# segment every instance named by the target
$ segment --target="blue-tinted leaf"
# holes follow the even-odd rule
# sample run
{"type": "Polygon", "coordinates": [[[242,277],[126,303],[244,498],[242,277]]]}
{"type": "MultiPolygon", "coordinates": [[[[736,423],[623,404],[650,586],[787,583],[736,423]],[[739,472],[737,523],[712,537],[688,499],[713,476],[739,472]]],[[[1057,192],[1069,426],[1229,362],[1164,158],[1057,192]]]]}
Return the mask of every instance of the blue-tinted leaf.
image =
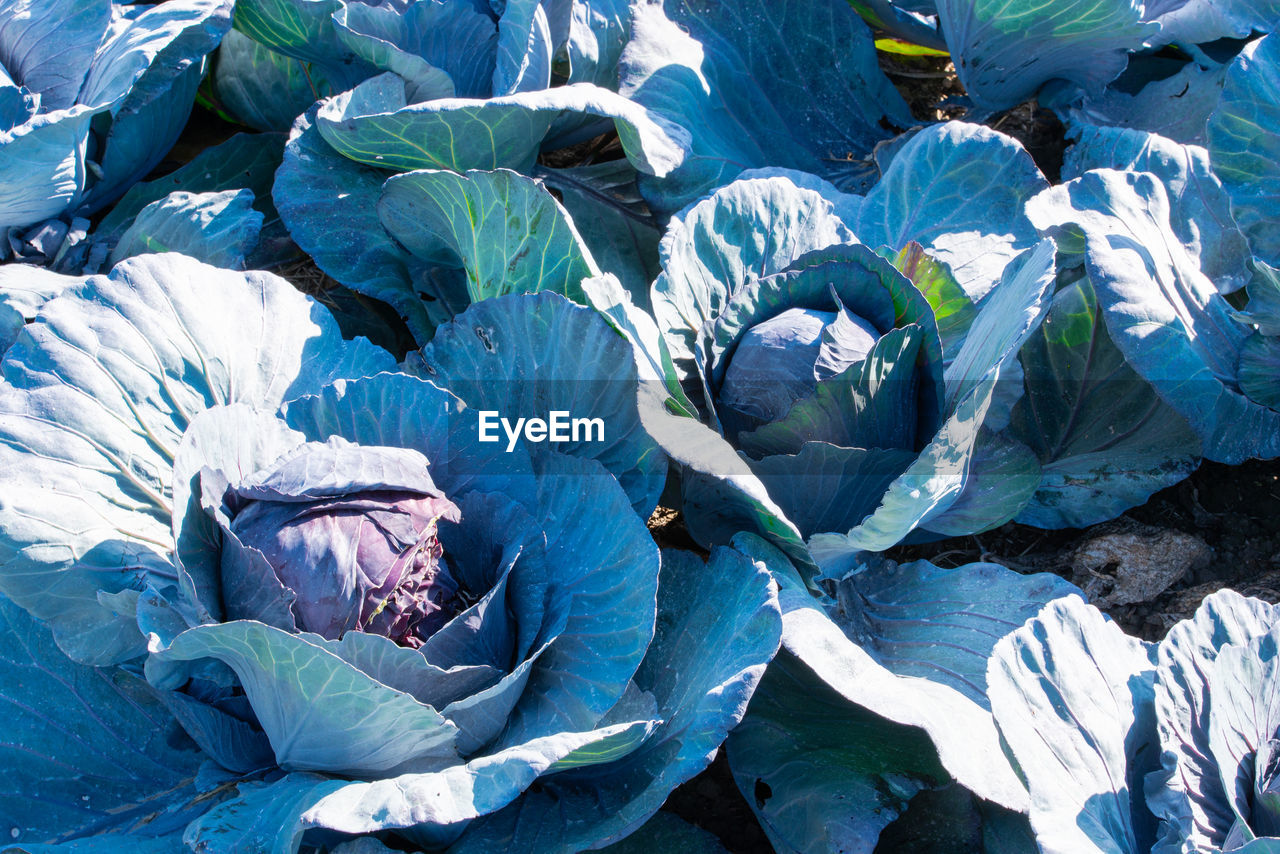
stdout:
{"type": "Polygon", "coordinates": [[[948,777],[925,733],[913,727],[896,724],[850,703],[784,648],[770,666],[741,723],[729,736],[726,749],[733,775],[744,799],[751,805],[774,850],[788,852],[842,851],[851,854],[872,854],[880,832],[904,811],[916,792],[943,784],[948,777]]]}
{"type": "MultiPolygon", "coordinates": [[[[928,520],[925,527],[928,532],[945,536],[963,536],[980,533],[1003,524],[1016,516],[1033,496],[1042,479],[1042,468],[1034,453],[1023,443],[990,428],[991,417],[981,429],[972,454],[963,489],[943,514],[928,520]]],[[[1006,380],[1002,378],[998,384],[1016,384],[1017,380],[1006,380]]]]}
{"type": "Polygon", "coordinates": [[[451,318],[453,304],[465,305],[465,299],[440,293],[430,270],[397,244],[384,230],[375,209],[388,173],[360,164],[334,153],[311,122],[311,113],[300,118],[285,149],[284,159],[277,173],[272,195],[293,240],[310,255],[320,269],[350,289],[390,304],[403,318],[417,341],[427,342],[436,325],[451,318]]]}
{"type": "Polygon", "coordinates": [[[557,774],[504,810],[471,826],[458,843],[460,853],[528,848],[567,853],[619,839],[651,816],[675,787],[706,767],[725,735],[739,720],[768,660],[776,653],[780,623],[770,573],[738,552],[716,548],[707,564],[687,553],[665,551],[659,589],[658,629],[634,684],[654,697],[662,722],[640,748],[607,765],[557,774]]]}
{"type": "Polygon", "coordinates": [[[118,106],[137,85],[145,89],[164,88],[192,64],[201,64],[204,54],[216,47],[222,36],[230,27],[231,4],[225,0],[172,0],[166,4],[153,7],[134,18],[103,43],[84,82],[78,102],[93,107],[105,105],[118,106]],[[153,74],[156,80],[142,79],[153,74]]]}
{"type": "MultiPolygon", "coordinates": [[[[462,398],[472,408],[497,413],[514,424],[517,418],[541,418],[552,426],[550,413],[560,412],[563,425],[548,438],[549,446],[560,452],[598,460],[617,477],[638,513],[647,518],[664,486],[667,467],[665,457],[642,427],[637,406],[637,377],[629,344],[593,310],[577,306],[552,293],[533,296],[506,296],[477,302],[452,323],[445,325],[422,351],[423,368],[430,380],[462,398]],[[579,422],[596,418],[599,428],[579,422]],[[554,433],[563,432],[568,439],[556,440],[554,433]]],[[[498,427],[495,416],[492,432],[504,446],[509,440],[498,427]]]]}
{"type": "MultiPolygon", "coordinates": [[[[0,707],[4,708],[0,758],[6,771],[0,786],[0,816],[6,844],[51,843],[82,835],[137,832],[142,836],[161,836],[179,829],[208,805],[193,806],[195,772],[205,760],[143,680],[118,668],[98,669],[73,663],[57,648],[48,630],[7,600],[0,599],[0,707]]],[[[115,851],[139,850],[122,844],[115,851]]]]}
{"type": "Polygon", "coordinates": [[[470,820],[506,806],[559,761],[634,732],[652,729],[652,721],[631,721],[601,727],[587,732],[558,731],[436,772],[412,774],[369,782],[354,782],[343,785],[327,781],[295,814],[298,828],[321,827],[349,834],[369,833],[389,828],[411,828],[411,836],[425,846],[442,847],[455,839],[470,820]]]}
{"type": "Polygon", "coordinates": [[[1280,608],[1224,590],[1205,598],[1191,619],[1177,623],[1157,648],[1158,673],[1154,688],[1162,752],[1162,766],[1146,783],[1146,800],[1157,817],[1166,822],[1158,852],[1182,852],[1184,843],[1201,847],[1221,847],[1237,818],[1210,746],[1210,681],[1217,655],[1228,645],[1243,645],[1269,631],[1280,619],[1280,608]]]}
{"type": "Polygon", "coordinates": [[[214,266],[231,269],[245,269],[247,258],[257,245],[264,215],[253,208],[254,194],[249,189],[210,193],[176,192],[143,208],[121,236],[109,259],[111,266],[127,257],[149,253],[178,252],[214,266]]]}
{"type": "Polygon", "coordinates": [[[80,284],[82,278],[54,273],[44,268],[21,264],[8,264],[0,266],[0,358],[16,339],[25,324],[35,318],[39,310],[46,302],[80,284]]]}
{"type": "Polygon", "coordinates": [[[1007,110],[1034,95],[1041,85],[1053,79],[1066,79],[1095,95],[1124,70],[1128,52],[1137,49],[1160,28],[1142,21],[1143,4],[1134,0],[1068,0],[1049,5],[1028,0],[936,0],[941,27],[964,89],[979,107],[1007,110]]]}
{"type": "Polygon", "coordinates": [[[1232,63],[1227,74],[1221,99],[1208,124],[1208,148],[1214,171],[1221,180],[1231,198],[1232,215],[1249,240],[1255,254],[1269,264],[1280,267],[1280,229],[1276,214],[1280,204],[1280,47],[1280,36],[1269,36],[1246,46],[1232,63]]]}
{"type": "Polygon", "coordinates": [[[376,69],[361,60],[338,38],[332,14],[344,5],[343,0],[245,0],[236,3],[234,22],[237,30],[276,52],[321,66],[335,91],[344,91],[376,73],[376,69]]]}
{"type": "Polygon", "coordinates": [[[1155,44],[1180,43],[1202,44],[1225,38],[1245,38],[1256,32],[1271,32],[1280,18],[1280,5],[1273,0],[1170,0],[1152,19],[1160,22],[1162,29],[1154,40],[1155,44]]]}
{"type": "Polygon", "coordinates": [[[1242,391],[1252,400],[1276,410],[1280,410],[1280,338],[1254,332],[1243,344],[1238,371],[1238,380],[1242,391]]]}
{"type": "Polygon", "coordinates": [[[204,72],[206,55],[216,48],[231,25],[232,0],[170,0],[139,15],[117,36],[104,44],[87,79],[80,101],[91,105],[112,104],[111,124],[96,156],[101,172],[82,200],[79,210],[82,215],[92,214],[111,202],[154,167],[176,141],[189,114],[199,82],[204,72]]]}
{"type": "Polygon", "coordinates": [[[769,495],[764,486],[748,465],[720,434],[670,403],[673,399],[657,382],[641,384],[640,409],[644,427],[681,472],[682,505],[691,535],[705,547],[728,544],[738,532],[746,531],[759,535],[782,550],[802,567],[808,580],[815,572],[798,530],[769,495]]]}
{"type": "Polygon", "coordinates": [[[687,150],[687,132],[670,120],[608,90],[584,83],[484,100],[442,99],[422,104],[407,104],[403,81],[395,75],[379,75],[322,104],[316,122],[327,142],[346,157],[368,165],[401,170],[429,168],[455,170],[512,168],[525,173],[531,169],[543,139],[555,118],[566,111],[612,118],[629,158],[641,170],[662,176],[680,164],[687,150]]]}
{"type": "Polygon", "coordinates": [[[112,20],[112,5],[98,0],[68,0],[35,4],[27,0],[5,0],[0,6],[0,65],[15,82],[40,95],[41,105],[45,111],[63,110],[75,104],[86,73],[93,63],[94,55],[112,20]]]}
{"type": "MultiPolygon", "coordinates": [[[[790,454],[767,455],[750,463],[751,469],[804,537],[825,531],[847,530],[859,524],[878,507],[886,489],[908,468],[915,458],[915,452],[895,449],[844,447],[821,441],[808,441],[790,454]]],[[[687,505],[684,509],[687,518],[694,517],[695,511],[687,505]]],[[[760,449],[755,444],[746,444],[754,453],[760,449]]]]}
{"type": "Polygon", "coordinates": [[[578,236],[570,216],[549,193],[533,180],[506,169],[492,172],[470,171],[463,175],[448,171],[424,170],[393,176],[385,182],[377,213],[388,232],[419,258],[429,259],[438,255],[441,244],[460,260],[467,273],[468,291],[473,302],[506,293],[528,293],[550,290],[583,302],[580,281],[598,273],[594,261],[578,236]]]}
{"type": "Polygon", "coordinates": [[[1046,238],[1011,259],[1002,272],[998,285],[982,303],[964,341],[945,371],[946,411],[953,411],[963,399],[989,380],[991,370],[1012,360],[1041,321],[1048,309],[1049,295],[1055,283],[1055,243],[1046,238]]]}
{"type": "MultiPolygon", "coordinates": [[[[1145,83],[1136,92],[1117,83],[1095,96],[1084,96],[1081,101],[1060,109],[1059,114],[1067,124],[1076,127],[1104,126],[1150,132],[1184,144],[1205,145],[1206,121],[1215,108],[1221,95],[1226,66],[1213,64],[1206,68],[1195,62],[1188,62],[1175,73],[1167,76],[1167,60],[1131,55],[1129,68],[1121,81],[1143,68],[1144,61],[1152,63],[1160,76],[1145,83]]],[[[1079,94],[1072,91],[1068,98],[1079,94]]]]}
{"type": "Polygon", "coordinates": [[[326,649],[324,642],[314,636],[291,634],[255,621],[239,621],[198,626],[176,637],[167,648],[152,652],[148,660],[148,677],[165,688],[178,688],[187,675],[182,669],[160,668],[163,664],[217,659],[233,669],[273,748],[277,765],[287,770],[314,770],[363,776],[439,769],[459,760],[455,747],[457,729],[433,708],[379,682],[326,649]]]}
{"type": "Polygon", "coordinates": [[[944,570],[924,561],[901,565],[872,560],[839,582],[837,603],[825,609],[796,584],[783,585],[784,646],[848,703],[895,724],[921,728],[932,740],[936,754],[950,774],[981,797],[1019,811],[1026,808],[1026,790],[1001,752],[988,698],[988,659],[994,646],[1049,601],[1077,591],[1074,586],[1052,574],[1023,575],[994,564],[972,564],[944,570]]]}
{"type": "Polygon", "coordinates": [[[223,143],[206,149],[182,167],[157,180],[134,185],[99,223],[93,234],[94,240],[109,245],[117,241],[144,207],[177,191],[201,194],[243,189],[253,191],[252,207],[263,217],[257,243],[245,262],[247,268],[267,267],[296,251],[272,201],[271,192],[274,175],[281,162],[286,137],[282,134],[261,133],[257,134],[237,134],[223,143]]]}
{"type": "Polygon", "coordinates": [[[1022,349],[1021,358],[1025,373],[1025,393],[1014,409],[1010,433],[1035,451],[1044,473],[1030,505],[1019,514],[1018,521],[1043,527],[1082,527],[1104,521],[1146,500],[1151,494],[1186,477],[1199,463],[1199,440],[1183,419],[1158,397],[1152,387],[1129,367],[1122,354],[1113,344],[1102,321],[1092,286],[1085,279],[1059,291],[1043,324],[1022,349]]]}
{"type": "Polygon", "coordinates": [[[7,595],[52,626],[62,647],[78,659],[101,664],[140,653],[142,638],[96,598],[99,590],[140,589],[150,578],[158,589],[176,578],[171,562],[172,466],[181,436],[193,415],[210,406],[238,401],[273,410],[284,400],[316,390],[337,377],[369,374],[390,368],[392,357],[361,340],[344,345],[327,311],[272,274],[221,272],[176,254],[128,259],[106,277],[94,277],[70,296],[49,303],[4,357],[0,402],[0,493],[6,512],[0,514],[0,585],[7,595]]]}
{"type": "Polygon", "coordinates": [[[670,350],[674,364],[682,379],[695,375],[695,340],[702,326],[722,313],[732,294],[754,277],[760,278],[782,271],[807,252],[836,244],[855,243],[856,239],[836,213],[831,202],[814,190],[801,188],[783,176],[736,181],[673,218],[659,248],[664,272],[653,284],[651,296],[656,319],[670,350]]]}
{"type": "Polygon", "coordinates": [[[1275,836],[1275,816],[1262,801],[1260,785],[1275,772],[1266,759],[1280,724],[1280,631],[1273,619],[1265,631],[1251,636],[1247,642],[1223,646],[1208,667],[1207,692],[1212,699],[1208,714],[1208,746],[1225,791],[1227,803],[1237,819],[1250,828],[1243,837],[1248,840],[1253,834],[1275,836]]]}
{"type": "Polygon", "coordinates": [[[293,773],[271,783],[243,782],[238,784],[236,797],[216,806],[189,826],[182,841],[194,849],[204,848],[232,854],[294,854],[298,849],[306,830],[299,819],[302,813],[327,793],[339,790],[344,784],[339,780],[332,780],[312,773],[293,773]]]}
{"type": "Polygon", "coordinates": [[[0,230],[31,225],[62,213],[74,203],[84,188],[86,180],[86,148],[93,112],[84,106],[75,106],[66,110],[39,115],[10,132],[0,133],[0,230]]]}
{"type": "Polygon", "coordinates": [[[519,92],[546,89],[550,83],[553,46],[551,33],[546,11],[538,0],[507,0],[499,22],[496,61],[493,76],[492,95],[503,96],[519,92]]]}
{"type": "Polygon", "coordinates": [[[1040,227],[1060,233],[1064,224],[1072,224],[1086,235],[1086,268],[1104,313],[1111,338],[1131,366],[1154,386],[1161,397],[1188,421],[1202,440],[1204,455],[1211,460],[1235,463],[1253,456],[1268,457],[1280,456],[1280,413],[1252,401],[1238,389],[1236,372],[1240,351],[1251,330],[1233,318],[1233,312],[1170,227],[1170,210],[1164,187],[1152,174],[1096,170],[1041,195],[1028,208],[1040,227]]]}
{"type": "Polygon", "coordinates": [[[336,93],[328,82],[323,68],[274,51],[234,29],[223,38],[213,72],[214,90],[220,107],[240,121],[260,131],[288,131],[296,119],[316,100],[336,93]]]}
{"type": "Polygon", "coordinates": [[[860,240],[873,247],[887,245],[896,251],[915,240],[936,260],[946,263],[968,297],[976,302],[994,287],[1008,261],[1039,238],[1022,209],[1028,199],[1049,186],[1020,142],[979,125],[950,122],[920,131],[894,157],[880,182],[867,193],[856,223],[850,223],[860,240]]]}
{"type": "Polygon", "coordinates": [[[925,333],[919,326],[911,325],[886,332],[867,356],[841,374],[818,383],[812,395],[797,402],[783,418],[739,436],[739,445],[755,458],[771,454],[797,454],[806,442],[818,442],[849,448],[862,448],[915,450],[919,387],[916,370],[925,333]]]}
{"type": "MultiPolygon", "coordinates": [[[[343,6],[334,13],[334,24],[339,39],[362,58],[381,70],[395,72],[405,81],[407,99],[414,103],[435,98],[449,98],[457,94],[452,77],[443,69],[431,63],[426,57],[408,46],[420,34],[412,31],[408,10],[403,13],[392,6],[372,6],[359,3],[343,6]]],[[[463,3],[435,4],[414,4],[409,9],[427,12],[458,11],[482,21],[492,34],[491,22],[463,3]]],[[[437,31],[438,36],[454,36],[447,21],[430,21],[429,26],[437,31]]],[[[413,14],[415,22],[421,22],[425,15],[413,14]]],[[[464,44],[458,46],[461,54],[471,45],[464,44]]]]}
{"type": "Polygon", "coordinates": [[[820,173],[836,180],[890,133],[883,125],[905,127],[914,123],[904,101],[879,70],[871,32],[844,0],[825,0],[796,6],[763,2],[725,4],[694,0],[681,0],[664,8],[655,4],[637,5],[632,19],[633,33],[620,62],[621,93],[689,129],[694,139],[689,163],[663,182],[642,180],[641,189],[658,212],[674,212],[751,167],[778,166],[820,173]],[[825,68],[829,73],[814,77],[813,68],[825,68]]]}
{"type": "Polygon", "coordinates": [[[1199,146],[1179,144],[1156,134],[1136,130],[1084,127],[1078,140],[1067,152],[1062,172],[1063,181],[1075,178],[1090,170],[1102,168],[1154,173],[1163,182],[1169,199],[1171,228],[1199,263],[1200,269],[1224,293],[1235,291],[1247,283],[1249,247],[1232,218],[1231,202],[1220,181],[1210,167],[1208,152],[1199,146]]]}
{"type": "Polygon", "coordinates": [[[209,147],[183,166],[159,179],[134,185],[100,221],[94,233],[95,238],[116,241],[143,208],[177,191],[192,193],[215,193],[246,188],[254,193],[253,207],[263,213],[264,225],[279,221],[270,196],[273,175],[281,162],[285,135],[269,133],[255,134],[240,133],[218,145],[209,147]]]}
{"type": "Polygon", "coordinates": [[[591,165],[560,169],[545,168],[536,170],[535,176],[558,195],[560,202],[569,213],[581,239],[602,270],[615,276],[639,307],[647,309],[649,305],[649,285],[661,272],[658,249],[661,232],[645,207],[636,188],[636,171],[626,159],[620,159],[591,165]]]}
{"type": "Polygon", "coordinates": [[[1155,820],[1142,802],[1142,778],[1160,762],[1152,692],[1154,647],[1127,635],[1082,599],[1072,596],[1050,603],[1035,618],[996,645],[987,675],[991,708],[1006,748],[1026,779],[1031,795],[1031,822],[1042,852],[1120,852],[1132,854],[1149,851],[1155,834],[1155,820]]]}

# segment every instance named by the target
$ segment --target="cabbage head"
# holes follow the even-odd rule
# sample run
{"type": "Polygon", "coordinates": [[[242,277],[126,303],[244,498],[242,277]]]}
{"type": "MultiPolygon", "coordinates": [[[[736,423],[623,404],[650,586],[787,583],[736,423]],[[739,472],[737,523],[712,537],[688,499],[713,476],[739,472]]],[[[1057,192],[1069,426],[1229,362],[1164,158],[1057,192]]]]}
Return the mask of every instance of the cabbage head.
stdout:
{"type": "MultiPolygon", "coordinates": [[[[479,415],[460,394],[394,369],[391,358],[361,339],[344,343],[323,309],[269,274],[218,271],[177,255],[137,257],[45,304],[6,354],[0,412],[4,506],[0,524],[0,589],[48,629],[13,607],[4,608],[9,649],[24,635],[45,639],[34,659],[59,685],[24,676],[28,653],[2,660],[22,678],[0,680],[7,699],[45,710],[4,731],[26,759],[8,764],[0,814],[24,845],[83,835],[124,850],[327,851],[366,834],[419,849],[576,851],[624,837],[650,818],[673,788],[705,767],[741,712],[780,640],[778,595],[769,573],[741,551],[718,548],[708,559],[657,549],[618,476],[629,443],[607,443],[598,460],[582,447],[479,441],[479,415]],[[92,738],[69,746],[56,720],[58,704],[93,702],[92,738]],[[33,805],[51,779],[85,800],[83,808],[47,811],[33,805]],[[90,692],[91,672],[118,686],[102,698],[90,692]],[[137,822],[139,798],[153,818],[137,822]]],[[[635,376],[629,345],[596,313],[553,295],[504,297],[473,308],[531,317],[582,346],[618,343],[614,377],[635,376]]],[[[495,357],[529,336],[468,312],[458,328],[480,331],[495,357]]],[[[527,388],[514,381],[505,386],[515,401],[527,388]]]]}
{"type": "Polygon", "coordinates": [[[719,190],[674,217],[661,247],[664,271],[651,289],[662,342],[701,420],[729,441],[738,458],[690,444],[673,425],[660,441],[682,468],[684,506],[692,533],[705,542],[726,541],[737,530],[767,531],[785,527],[769,520],[769,503],[807,541],[819,563],[865,550],[883,551],[919,528],[947,535],[981,530],[1010,519],[1030,496],[1023,485],[1038,480],[1037,464],[1015,443],[985,455],[978,440],[996,410],[996,382],[1042,317],[1054,273],[1054,244],[1046,240],[1014,252],[977,306],[951,283],[969,310],[962,320],[943,311],[889,259],[860,241],[849,225],[871,201],[842,194],[810,175],[763,170],[719,190]],[[767,495],[751,494],[750,477],[757,478],[767,495]],[[979,501],[970,491],[986,484],[979,501]]]}

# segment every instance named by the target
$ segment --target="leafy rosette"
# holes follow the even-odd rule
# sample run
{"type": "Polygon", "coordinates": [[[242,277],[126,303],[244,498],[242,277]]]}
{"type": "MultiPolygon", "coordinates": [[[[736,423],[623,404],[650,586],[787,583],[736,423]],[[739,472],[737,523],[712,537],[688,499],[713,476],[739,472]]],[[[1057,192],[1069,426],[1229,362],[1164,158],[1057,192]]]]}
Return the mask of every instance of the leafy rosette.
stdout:
{"type": "Polygon", "coordinates": [[[68,238],[82,238],[88,223],[80,220],[110,204],[152,169],[175,142],[188,117],[205,67],[206,55],[216,48],[232,22],[230,0],[178,0],[156,5],[114,3],[107,0],[60,0],[47,3],[8,2],[0,5],[0,232],[6,239],[4,249],[41,262],[54,260],[68,238]]]}
{"type": "MultiPolygon", "coordinates": [[[[674,787],[702,769],[740,716],[779,640],[779,612],[770,574],[741,552],[718,548],[708,562],[677,551],[661,555],[615,474],[635,443],[603,442],[596,458],[585,448],[485,441],[482,415],[450,391],[408,374],[380,372],[390,360],[365,342],[340,343],[331,321],[308,337],[307,317],[324,311],[272,276],[218,272],[176,255],[134,259],[45,306],[5,357],[5,512],[0,515],[0,584],[18,603],[52,623],[60,648],[112,675],[128,692],[107,696],[97,726],[129,760],[117,774],[92,764],[83,809],[43,813],[32,806],[43,782],[92,751],[63,752],[56,723],[38,716],[5,736],[28,757],[11,775],[0,814],[33,843],[87,835],[113,850],[328,850],[370,833],[422,848],[525,850],[525,839],[557,839],[558,850],[573,851],[619,839],[644,823],[674,787]],[[141,715],[176,748],[160,755],[166,769],[137,770],[141,715]],[[57,404],[98,393],[99,408],[57,404]],[[180,776],[202,760],[206,767],[194,781],[180,776]],[[219,288],[207,294],[198,281],[217,276],[219,288]]],[[[482,306],[540,318],[574,342],[616,338],[621,376],[634,367],[630,350],[599,314],[559,298],[512,296],[482,306]]],[[[499,315],[467,315],[459,328],[477,329],[503,357],[525,336],[499,315]]],[[[41,682],[3,681],[6,699],[28,705],[41,682]]],[[[82,672],[47,643],[39,659],[55,673],[82,672]]]]}
{"type": "Polygon", "coordinates": [[[1206,598],[1192,617],[1175,625],[1158,645],[1128,637],[1097,610],[1073,597],[1049,603],[1037,616],[996,644],[987,673],[992,710],[1007,753],[1030,786],[1030,822],[1041,850],[1056,852],[1119,852],[1173,854],[1206,850],[1269,853],[1280,845],[1280,825],[1276,825],[1276,741],[1280,726],[1276,711],[1277,607],[1225,590],[1206,598]]]}
{"type": "MultiPolygon", "coordinates": [[[[1002,370],[1040,321],[1054,272],[1054,245],[1046,240],[1025,250],[1008,263],[988,298],[957,328],[949,328],[946,351],[931,300],[891,262],[857,241],[824,190],[798,186],[788,176],[764,174],[730,184],[675,218],[663,244],[664,273],[653,286],[652,299],[665,346],[706,424],[727,439],[785,517],[823,560],[890,547],[918,528],[943,533],[979,530],[1010,518],[1027,498],[1025,490],[1009,491],[998,473],[988,479],[983,501],[961,500],[967,486],[978,486],[974,451],[1002,370]]],[[[711,543],[751,528],[734,499],[740,472],[724,465],[725,456],[682,443],[674,425],[659,441],[682,467],[686,516],[694,536],[711,543]]],[[[949,292],[970,303],[952,279],[949,292]]]]}
{"type": "MultiPolygon", "coordinates": [[[[236,32],[219,59],[219,91],[246,92],[244,111],[290,91],[289,84],[267,85],[277,67],[291,75],[298,95],[278,120],[256,122],[293,131],[272,194],[292,238],[326,273],[349,288],[391,305],[405,320],[420,344],[469,302],[465,279],[434,217],[424,222],[380,203],[385,185],[394,174],[427,170],[457,172],[506,170],[535,175],[556,190],[583,226],[583,238],[628,286],[641,293],[654,274],[658,228],[636,194],[636,174],[666,175],[685,160],[690,136],[677,122],[617,93],[617,58],[631,30],[626,4],[543,3],[521,0],[501,6],[462,0],[405,4],[255,0],[237,5],[236,32]],[[587,168],[559,169],[537,165],[539,154],[616,130],[627,159],[587,168]],[[259,46],[246,55],[243,43],[259,46]]],[[[503,208],[520,208],[528,191],[500,188],[503,208]]],[[[512,284],[507,290],[540,291],[534,282],[512,284]]]]}

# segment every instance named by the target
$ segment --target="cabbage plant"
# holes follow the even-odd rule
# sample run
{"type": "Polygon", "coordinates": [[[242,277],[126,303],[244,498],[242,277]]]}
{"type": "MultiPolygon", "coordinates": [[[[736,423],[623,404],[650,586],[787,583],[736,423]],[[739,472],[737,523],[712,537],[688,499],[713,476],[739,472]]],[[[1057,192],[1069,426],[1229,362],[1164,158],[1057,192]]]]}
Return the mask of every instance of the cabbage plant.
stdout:
{"type": "Polygon", "coordinates": [[[177,0],[155,5],[116,3],[105,0],[64,0],[35,4],[17,0],[0,5],[0,233],[5,237],[3,251],[42,262],[54,260],[87,231],[87,217],[110,204],[156,166],[177,139],[189,115],[209,55],[231,26],[231,0],[177,0]]]}
{"type": "MultiPolygon", "coordinates": [[[[1021,225],[1017,244],[993,227],[991,239],[975,239],[947,257],[974,259],[965,279],[977,295],[988,295],[979,308],[951,276],[928,295],[874,248],[886,243],[891,254],[916,237],[946,241],[946,228],[930,219],[938,211],[954,220],[970,214],[939,201],[899,228],[889,229],[895,183],[878,197],[849,197],[810,177],[765,172],[723,188],[675,217],[663,244],[664,273],[654,284],[652,298],[663,342],[703,421],[727,439],[785,516],[824,561],[863,550],[883,550],[919,528],[943,533],[976,531],[1009,519],[1025,502],[1036,472],[1015,492],[1000,475],[989,478],[983,501],[961,500],[966,487],[980,487],[974,453],[1002,371],[1041,320],[1054,271],[1053,242],[1036,243],[1029,222],[1021,225]],[[937,307],[930,300],[955,303],[944,344],[937,307]]],[[[682,442],[674,426],[663,445],[682,466],[686,516],[693,535],[711,543],[769,522],[734,499],[736,475],[718,458],[682,442]]],[[[923,148],[972,132],[955,124],[912,141],[923,148]]]]}
{"type": "MultiPolygon", "coordinates": [[[[632,348],[598,314],[553,295],[494,299],[459,318],[456,333],[479,334],[471,370],[452,364],[460,393],[394,370],[390,357],[362,339],[343,343],[327,311],[270,274],[222,272],[170,253],[131,259],[47,302],[5,354],[0,402],[5,512],[0,513],[0,587],[16,606],[4,604],[4,697],[42,712],[7,724],[4,740],[24,758],[7,763],[0,813],[21,851],[84,836],[103,850],[327,851],[368,833],[423,848],[577,851],[621,838],[645,822],[675,786],[702,770],[735,722],[778,644],[779,614],[772,576],[739,550],[717,549],[708,559],[656,549],[635,506],[653,508],[645,477],[617,478],[657,451],[645,434],[576,446],[483,442],[465,379],[493,375],[485,359],[531,364],[540,342],[509,320],[536,318],[612,363],[613,385],[584,388],[616,430],[624,431],[628,370],[633,423],[637,423],[632,348]],[[67,741],[55,711],[76,702],[95,707],[82,737],[67,741]],[[66,807],[36,807],[55,784],[66,807]]],[[[505,399],[481,404],[514,411],[526,397],[556,405],[554,376],[510,378],[505,399]]]]}
{"type": "Polygon", "coordinates": [[[1210,850],[1268,852],[1280,845],[1275,806],[1277,722],[1274,706],[1277,646],[1277,607],[1224,590],[1207,597],[1192,617],[1175,625],[1158,645],[1128,637],[1098,611],[1074,596],[1048,604],[1036,617],[997,644],[987,672],[992,709],[1009,757],[1021,769],[1030,791],[1030,819],[1041,851],[1188,852],[1210,850]]]}

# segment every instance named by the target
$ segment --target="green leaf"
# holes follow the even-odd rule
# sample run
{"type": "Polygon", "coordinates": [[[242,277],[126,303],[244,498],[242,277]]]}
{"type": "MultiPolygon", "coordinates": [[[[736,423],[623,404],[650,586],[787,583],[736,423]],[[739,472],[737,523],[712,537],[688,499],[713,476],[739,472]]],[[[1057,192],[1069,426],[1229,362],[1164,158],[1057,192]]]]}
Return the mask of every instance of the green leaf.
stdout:
{"type": "Polygon", "coordinates": [[[472,302],[508,293],[532,293],[548,290],[565,295],[577,302],[586,302],[581,287],[582,280],[598,274],[595,263],[583,244],[569,215],[539,183],[509,170],[489,172],[470,171],[463,175],[448,171],[422,170],[388,178],[378,203],[378,215],[389,232],[412,253],[428,259],[437,254],[441,243],[459,258],[466,272],[472,302]]]}
{"type": "Polygon", "coordinates": [[[241,620],[195,627],[175,637],[167,648],[153,651],[147,663],[148,678],[169,689],[181,686],[190,669],[164,666],[174,663],[217,659],[234,670],[274,750],[279,767],[292,771],[314,770],[358,776],[375,776],[441,768],[459,760],[454,744],[458,729],[431,707],[376,680],[329,650],[323,642],[308,635],[292,634],[258,622],[241,620]]]}

